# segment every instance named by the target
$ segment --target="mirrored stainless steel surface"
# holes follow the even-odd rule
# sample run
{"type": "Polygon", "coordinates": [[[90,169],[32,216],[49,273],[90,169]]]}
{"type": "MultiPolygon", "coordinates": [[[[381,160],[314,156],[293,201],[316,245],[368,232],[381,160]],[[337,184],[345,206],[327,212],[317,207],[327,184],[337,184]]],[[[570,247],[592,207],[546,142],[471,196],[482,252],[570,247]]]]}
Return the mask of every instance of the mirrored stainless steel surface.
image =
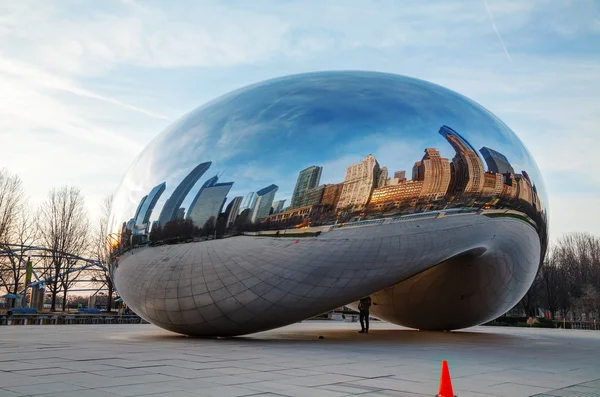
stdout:
{"type": "Polygon", "coordinates": [[[371,314],[387,321],[421,329],[456,329],[480,324],[506,312],[519,301],[531,285],[547,246],[547,199],[541,175],[533,159],[516,135],[492,113],[464,96],[431,83],[397,75],[368,72],[322,72],[278,78],[239,89],[202,106],[179,119],[158,136],[133,163],[116,194],[109,224],[113,279],[122,298],[137,313],[150,322],[171,331],[198,336],[228,336],[245,334],[282,326],[352,303],[369,294],[373,300],[371,314]]]}

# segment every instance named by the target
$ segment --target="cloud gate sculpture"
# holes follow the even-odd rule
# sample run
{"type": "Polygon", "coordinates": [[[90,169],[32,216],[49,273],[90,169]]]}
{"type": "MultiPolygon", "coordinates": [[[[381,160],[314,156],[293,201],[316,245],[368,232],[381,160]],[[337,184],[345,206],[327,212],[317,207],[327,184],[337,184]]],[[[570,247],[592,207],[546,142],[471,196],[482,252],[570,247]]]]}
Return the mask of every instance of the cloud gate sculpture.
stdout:
{"type": "Polygon", "coordinates": [[[489,111],[460,94],[427,82],[397,75],[367,72],[321,72],[278,78],[239,89],[204,105],[179,119],[154,139],[136,159],[115,196],[109,224],[112,278],[121,297],[142,318],[169,331],[196,336],[233,336],[281,327],[352,303],[369,294],[373,299],[371,314],[386,321],[419,329],[452,330],[481,324],[510,310],[524,295],[534,279],[547,245],[547,198],[540,173],[530,154],[514,133],[489,111]]]}

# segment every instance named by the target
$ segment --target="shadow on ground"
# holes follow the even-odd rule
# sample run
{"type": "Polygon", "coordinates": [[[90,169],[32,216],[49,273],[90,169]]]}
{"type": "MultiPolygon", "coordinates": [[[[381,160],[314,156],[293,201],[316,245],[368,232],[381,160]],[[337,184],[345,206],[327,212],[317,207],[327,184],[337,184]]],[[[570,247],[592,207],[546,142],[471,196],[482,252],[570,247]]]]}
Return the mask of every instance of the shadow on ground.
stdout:
{"type": "MultiPolygon", "coordinates": [[[[418,344],[422,346],[434,345],[441,348],[445,345],[452,346],[463,344],[471,346],[497,344],[520,344],[534,337],[532,335],[522,334],[501,334],[493,332],[465,330],[448,332],[424,331],[404,328],[390,329],[387,324],[378,324],[366,334],[360,334],[356,325],[352,324],[342,329],[332,327],[333,323],[325,322],[297,324],[293,327],[286,327],[245,336],[226,338],[203,338],[191,337],[165,331],[159,329],[124,335],[129,339],[143,341],[156,340],[176,342],[180,341],[187,344],[212,340],[224,343],[233,342],[237,343],[269,345],[283,345],[292,342],[296,345],[300,343],[308,346],[341,344],[364,345],[390,344],[390,342],[400,345],[407,344],[418,344]],[[307,324],[305,328],[297,326],[307,324]]],[[[534,338],[539,340],[539,335],[534,338]]]]}

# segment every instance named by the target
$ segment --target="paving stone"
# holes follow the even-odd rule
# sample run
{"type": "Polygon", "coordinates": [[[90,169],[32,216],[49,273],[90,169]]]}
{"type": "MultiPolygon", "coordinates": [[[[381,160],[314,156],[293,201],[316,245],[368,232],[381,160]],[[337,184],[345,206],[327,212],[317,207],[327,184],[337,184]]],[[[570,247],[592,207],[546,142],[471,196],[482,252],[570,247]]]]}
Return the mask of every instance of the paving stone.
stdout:
{"type": "Polygon", "coordinates": [[[306,321],[294,325],[241,338],[221,339],[188,338],[159,329],[151,325],[9,326],[0,328],[0,362],[4,364],[0,373],[0,396],[36,395],[74,397],[94,397],[146,395],[185,397],[194,396],[283,396],[338,397],[351,395],[372,396],[434,396],[438,389],[441,360],[448,360],[455,393],[460,397],[517,396],[574,396],[597,397],[600,387],[600,332],[572,330],[495,327],[479,327],[448,333],[422,332],[374,321],[369,335],[357,334],[358,324],[332,321],[306,321]],[[53,349],[48,349],[48,341],[52,341],[53,349]]]}

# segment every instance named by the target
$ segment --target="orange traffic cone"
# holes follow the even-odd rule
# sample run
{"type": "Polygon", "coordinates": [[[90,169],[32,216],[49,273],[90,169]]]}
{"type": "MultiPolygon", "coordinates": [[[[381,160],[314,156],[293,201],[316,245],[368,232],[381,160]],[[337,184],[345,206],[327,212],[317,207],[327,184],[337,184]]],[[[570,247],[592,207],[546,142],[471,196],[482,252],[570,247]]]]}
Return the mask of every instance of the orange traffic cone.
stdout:
{"type": "Polygon", "coordinates": [[[439,391],[436,397],[455,397],[452,386],[451,381],[447,360],[442,360],[442,369],[440,381],[440,386],[439,391]]]}

